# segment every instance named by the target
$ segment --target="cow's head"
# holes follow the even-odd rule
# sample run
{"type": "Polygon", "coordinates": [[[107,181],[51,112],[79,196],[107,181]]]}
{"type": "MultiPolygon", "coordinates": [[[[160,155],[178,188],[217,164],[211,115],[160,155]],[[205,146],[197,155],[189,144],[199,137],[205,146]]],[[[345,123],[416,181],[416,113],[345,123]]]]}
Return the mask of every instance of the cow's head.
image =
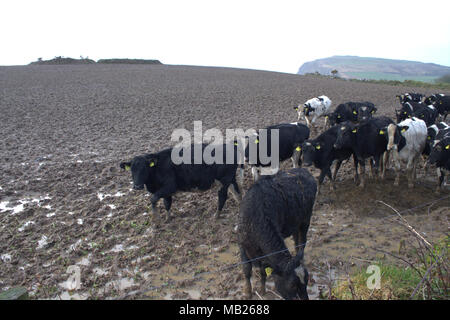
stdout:
{"type": "Polygon", "coordinates": [[[436,142],[430,154],[429,161],[430,164],[440,163],[444,163],[450,159],[450,137],[446,137],[446,138],[436,142]]]}
{"type": "Polygon", "coordinates": [[[297,299],[308,300],[307,286],[309,278],[309,274],[303,262],[303,249],[301,249],[297,255],[284,267],[275,267],[272,273],[274,280],[276,289],[284,299],[297,299]]]}
{"type": "Polygon", "coordinates": [[[352,145],[358,130],[358,126],[348,121],[342,123],[339,128],[336,141],[334,145],[335,150],[336,149],[347,148],[351,148],[352,145]]]}
{"type": "Polygon", "coordinates": [[[357,120],[360,122],[369,120],[375,113],[377,110],[377,108],[375,106],[371,105],[367,104],[369,105],[364,105],[358,108],[357,120]]]}
{"type": "Polygon", "coordinates": [[[145,155],[141,156],[134,157],[132,161],[124,162],[119,163],[121,168],[127,171],[131,171],[132,178],[133,182],[133,188],[136,190],[142,190],[145,184],[147,183],[152,172],[156,169],[158,160],[154,155],[145,155]]]}

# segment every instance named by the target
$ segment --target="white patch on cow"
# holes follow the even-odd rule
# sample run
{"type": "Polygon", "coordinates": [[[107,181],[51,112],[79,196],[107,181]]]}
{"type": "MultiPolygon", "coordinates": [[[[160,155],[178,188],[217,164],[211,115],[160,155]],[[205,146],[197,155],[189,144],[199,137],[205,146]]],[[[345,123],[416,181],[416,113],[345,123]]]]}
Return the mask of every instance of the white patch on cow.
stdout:
{"type": "Polygon", "coordinates": [[[435,109],[433,105],[428,105],[427,107],[434,111],[435,109]]]}

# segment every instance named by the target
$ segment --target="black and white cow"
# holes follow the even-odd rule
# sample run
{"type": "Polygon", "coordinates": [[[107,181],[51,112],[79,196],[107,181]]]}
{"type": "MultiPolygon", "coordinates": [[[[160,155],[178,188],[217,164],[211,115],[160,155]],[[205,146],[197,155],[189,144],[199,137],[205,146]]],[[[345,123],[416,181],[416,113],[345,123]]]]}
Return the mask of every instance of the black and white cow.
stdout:
{"type": "Polygon", "coordinates": [[[401,162],[406,162],[406,166],[408,182],[408,187],[411,188],[414,186],[414,181],[416,177],[416,168],[418,160],[423,151],[424,150],[427,138],[427,127],[424,121],[415,117],[413,117],[396,124],[389,124],[387,127],[388,136],[389,140],[387,150],[392,152],[395,165],[396,177],[394,183],[395,187],[399,185],[399,181],[401,162]]]}
{"type": "Polygon", "coordinates": [[[450,126],[448,125],[444,122],[441,122],[436,124],[432,125],[427,128],[427,141],[424,149],[423,154],[429,156],[434,145],[435,140],[437,139],[438,141],[443,138],[447,135],[450,135],[450,126]]]}
{"type": "Polygon", "coordinates": [[[328,123],[328,118],[326,117],[330,112],[332,101],[326,96],[323,95],[318,97],[312,98],[308,100],[304,103],[294,108],[298,113],[298,117],[297,121],[300,121],[301,118],[304,117],[307,125],[310,129],[315,122],[318,117],[325,117],[325,127],[328,123]],[[312,117],[312,120],[309,118],[312,117]]]}
{"type": "Polygon", "coordinates": [[[436,193],[439,193],[441,191],[443,182],[445,177],[445,173],[450,171],[450,136],[446,136],[441,140],[437,141],[436,145],[432,149],[429,159],[429,164],[435,164],[438,169],[438,184],[436,189],[436,193]]]}
{"type": "Polygon", "coordinates": [[[243,199],[240,206],[238,230],[238,241],[245,280],[244,287],[245,298],[250,299],[252,295],[251,277],[252,273],[252,264],[260,268],[260,293],[265,294],[266,272],[271,273],[274,280],[276,290],[285,299],[308,299],[307,288],[309,274],[303,263],[303,254],[307,239],[307,235],[317,190],[317,184],[312,175],[305,168],[296,168],[285,171],[280,171],[276,175],[263,177],[250,187],[243,199]],[[293,237],[297,254],[292,257],[284,241],[289,236],[293,237]]]}
{"type": "Polygon", "coordinates": [[[431,104],[436,108],[438,113],[442,116],[444,121],[445,121],[447,116],[450,112],[450,96],[442,94],[434,94],[424,99],[424,101],[427,105],[431,104]]]}
{"type": "Polygon", "coordinates": [[[396,116],[397,122],[398,123],[408,118],[411,118],[414,114],[414,112],[424,107],[425,105],[424,103],[411,101],[406,101],[408,102],[404,102],[401,104],[402,106],[400,110],[395,109],[396,116]]]}
{"type": "Polygon", "coordinates": [[[365,187],[365,159],[370,158],[371,172],[373,171],[375,165],[375,176],[378,176],[378,169],[381,163],[382,170],[381,173],[381,178],[384,179],[386,166],[388,160],[387,145],[388,143],[387,132],[381,129],[386,127],[393,122],[390,118],[381,116],[383,117],[374,117],[366,121],[359,124],[355,124],[351,122],[345,122],[340,125],[336,142],[334,146],[336,149],[351,148],[358,161],[359,166],[360,187],[365,187]]]}
{"type": "MultiPolygon", "coordinates": [[[[189,163],[174,164],[172,160],[172,152],[173,148],[169,148],[156,153],[140,155],[135,157],[130,161],[121,162],[120,166],[122,169],[131,171],[134,190],[142,190],[145,186],[152,195],[151,200],[153,214],[155,219],[159,221],[159,216],[156,209],[156,205],[159,199],[163,198],[165,207],[167,211],[167,221],[171,218],[170,211],[172,200],[172,196],[179,191],[189,192],[194,191],[205,191],[211,188],[215,182],[219,182],[221,187],[218,193],[218,205],[216,216],[218,218],[227,198],[227,192],[230,185],[232,192],[239,202],[241,196],[241,192],[236,181],[236,172],[238,165],[238,151],[237,146],[230,145],[234,155],[234,163],[230,164],[226,164],[227,145],[223,145],[222,154],[223,152],[222,164],[218,163],[207,164],[203,156],[205,149],[208,145],[204,144],[200,144],[196,145],[192,144],[188,149],[191,153],[189,163]],[[196,148],[202,152],[201,164],[195,164],[194,159],[196,148]]],[[[179,149],[177,154],[183,156],[185,150],[179,149]]],[[[215,150],[212,150],[210,155],[215,156],[215,150]]]]}
{"type": "MultiPolygon", "coordinates": [[[[336,149],[334,145],[337,139],[338,133],[341,127],[340,125],[335,125],[324,132],[314,139],[304,141],[301,147],[302,157],[302,165],[307,167],[313,165],[321,171],[318,180],[318,187],[319,189],[324,180],[325,176],[328,176],[330,183],[330,188],[334,190],[334,183],[338,171],[343,161],[348,159],[353,153],[352,148],[346,148],[336,149]],[[331,167],[334,161],[336,162],[333,176],[331,173],[331,167]]],[[[355,181],[358,181],[358,163],[356,158],[354,155],[355,173],[355,181]]]]}
{"type": "MultiPolygon", "coordinates": [[[[264,129],[267,134],[267,157],[272,157],[272,147],[276,148],[277,146],[272,146],[272,130],[278,130],[279,139],[278,144],[279,162],[281,162],[291,158],[295,169],[299,163],[300,154],[294,150],[302,144],[305,140],[309,138],[310,132],[308,127],[298,122],[288,123],[273,125],[264,129]]],[[[252,173],[254,181],[258,181],[258,176],[262,168],[266,168],[272,165],[271,163],[263,163],[260,154],[263,151],[260,143],[262,131],[257,131],[254,136],[248,137],[248,143],[245,149],[245,160],[246,164],[250,165],[252,169],[252,173]],[[251,159],[251,148],[252,146],[255,153],[255,159],[251,159]]]]}
{"type": "Polygon", "coordinates": [[[413,117],[415,117],[422,120],[426,123],[427,126],[430,126],[434,124],[438,115],[437,109],[432,105],[426,105],[421,108],[419,108],[413,112],[413,117]]]}
{"type": "Polygon", "coordinates": [[[411,102],[421,102],[424,95],[419,93],[405,93],[403,94],[395,96],[399,99],[400,103],[411,102]]]}

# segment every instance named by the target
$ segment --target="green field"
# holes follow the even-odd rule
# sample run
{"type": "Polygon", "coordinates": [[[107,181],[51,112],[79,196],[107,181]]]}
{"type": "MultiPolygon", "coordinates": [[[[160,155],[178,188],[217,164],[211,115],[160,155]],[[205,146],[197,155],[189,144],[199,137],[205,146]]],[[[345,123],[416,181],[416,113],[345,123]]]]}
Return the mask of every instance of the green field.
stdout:
{"type": "Polygon", "coordinates": [[[385,73],[379,72],[347,72],[344,74],[352,78],[372,80],[384,80],[399,81],[410,80],[426,82],[430,83],[434,83],[439,77],[435,76],[404,76],[396,74],[385,73]]]}

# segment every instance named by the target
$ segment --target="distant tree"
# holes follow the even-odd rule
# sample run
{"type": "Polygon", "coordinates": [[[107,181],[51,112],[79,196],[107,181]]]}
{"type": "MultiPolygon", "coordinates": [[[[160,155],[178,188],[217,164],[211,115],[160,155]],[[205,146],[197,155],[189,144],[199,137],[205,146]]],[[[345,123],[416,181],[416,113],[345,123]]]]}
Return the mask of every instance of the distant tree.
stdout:
{"type": "Polygon", "coordinates": [[[436,82],[441,83],[450,83],[450,74],[447,74],[437,79],[436,82]]]}
{"type": "Polygon", "coordinates": [[[42,57],[39,57],[38,60],[40,62],[42,62],[42,57]]]}
{"type": "Polygon", "coordinates": [[[335,69],[331,71],[332,76],[335,77],[337,76],[338,72],[339,71],[335,69]]]}

